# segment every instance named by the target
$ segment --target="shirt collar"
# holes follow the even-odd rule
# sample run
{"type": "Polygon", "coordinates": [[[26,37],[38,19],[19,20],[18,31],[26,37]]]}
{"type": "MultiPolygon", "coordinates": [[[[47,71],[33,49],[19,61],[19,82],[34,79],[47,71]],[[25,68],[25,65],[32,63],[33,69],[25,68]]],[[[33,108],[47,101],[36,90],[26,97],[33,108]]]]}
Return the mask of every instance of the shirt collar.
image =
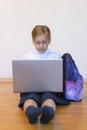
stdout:
{"type": "Polygon", "coordinates": [[[49,54],[49,49],[47,49],[44,53],[40,54],[42,53],[39,53],[36,49],[35,52],[38,56],[43,57],[47,56],[48,52],[49,54]]]}

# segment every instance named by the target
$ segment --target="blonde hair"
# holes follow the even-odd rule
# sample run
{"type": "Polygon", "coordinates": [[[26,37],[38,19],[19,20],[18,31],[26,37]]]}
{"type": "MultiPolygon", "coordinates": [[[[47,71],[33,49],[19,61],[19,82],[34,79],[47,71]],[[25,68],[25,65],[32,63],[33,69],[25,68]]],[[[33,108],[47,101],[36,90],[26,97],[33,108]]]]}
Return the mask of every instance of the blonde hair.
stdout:
{"type": "Polygon", "coordinates": [[[32,39],[35,39],[35,37],[40,35],[45,34],[50,42],[51,38],[51,33],[49,28],[45,25],[37,25],[33,28],[32,33],[32,39]]]}

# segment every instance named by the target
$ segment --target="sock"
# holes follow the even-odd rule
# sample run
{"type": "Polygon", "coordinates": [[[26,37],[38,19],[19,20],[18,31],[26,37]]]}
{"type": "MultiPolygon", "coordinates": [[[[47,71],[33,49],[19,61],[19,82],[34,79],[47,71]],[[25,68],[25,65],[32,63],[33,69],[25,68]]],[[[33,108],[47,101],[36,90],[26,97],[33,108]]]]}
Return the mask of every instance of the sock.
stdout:
{"type": "Polygon", "coordinates": [[[41,113],[42,112],[42,108],[38,108],[33,106],[29,106],[26,110],[26,114],[30,122],[30,123],[34,124],[37,123],[38,119],[38,117],[41,113]]]}
{"type": "Polygon", "coordinates": [[[40,117],[40,121],[42,124],[46,124],[49,123],[50,120],[52,120],[55,114],[55,113],[52,107],[45,106],[41,109],[43,109],[41,119],[40,117]]]}

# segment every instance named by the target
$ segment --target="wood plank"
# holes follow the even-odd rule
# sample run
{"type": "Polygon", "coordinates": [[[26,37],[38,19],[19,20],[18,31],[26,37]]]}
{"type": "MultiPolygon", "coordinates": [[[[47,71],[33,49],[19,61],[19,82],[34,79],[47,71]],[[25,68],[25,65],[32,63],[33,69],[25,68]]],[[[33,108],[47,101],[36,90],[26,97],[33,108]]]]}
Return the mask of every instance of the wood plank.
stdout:
{"type": "Polygon", "coordinates": [[[81,102],[71,102],[71,104],[67,106],[57,106],[56,114],[54,118],[49,124],[45,125],[40,124],[39,122],[35,125],[30,124],[28,121],[28,120],[23,111],[18,108],[19,98],[19,94],[17,94],[13,93],[13,86],[12,82],[2,82],[4,83],[0,82],[0,130],[20,130],[18,129],[25,130],[59,130],[87,130],[87,85],[86,81],[84,84],[83,93],[83,98],[81,102]]]}

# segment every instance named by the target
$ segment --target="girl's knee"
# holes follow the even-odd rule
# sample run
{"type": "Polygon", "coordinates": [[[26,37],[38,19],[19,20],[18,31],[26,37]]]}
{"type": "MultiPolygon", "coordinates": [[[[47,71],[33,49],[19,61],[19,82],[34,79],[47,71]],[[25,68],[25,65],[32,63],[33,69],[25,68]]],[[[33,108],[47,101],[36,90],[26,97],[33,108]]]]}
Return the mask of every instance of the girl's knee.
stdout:
{"type": "Polygon", "coordinates": [[[26,112],[26,109],[30,106],[38,107],[38,105],[35,100],[31,99],[27,99],[29,100],[26,100],[23,106],[24,111],[26,112]]]}
{"type": "Polygon", "coordinates": [[[43,103],[41,107],[48,106],[53,108],[55,112],[56,109],[56,105],[55,102],[51,99],[46,99],[43,103]]]}

